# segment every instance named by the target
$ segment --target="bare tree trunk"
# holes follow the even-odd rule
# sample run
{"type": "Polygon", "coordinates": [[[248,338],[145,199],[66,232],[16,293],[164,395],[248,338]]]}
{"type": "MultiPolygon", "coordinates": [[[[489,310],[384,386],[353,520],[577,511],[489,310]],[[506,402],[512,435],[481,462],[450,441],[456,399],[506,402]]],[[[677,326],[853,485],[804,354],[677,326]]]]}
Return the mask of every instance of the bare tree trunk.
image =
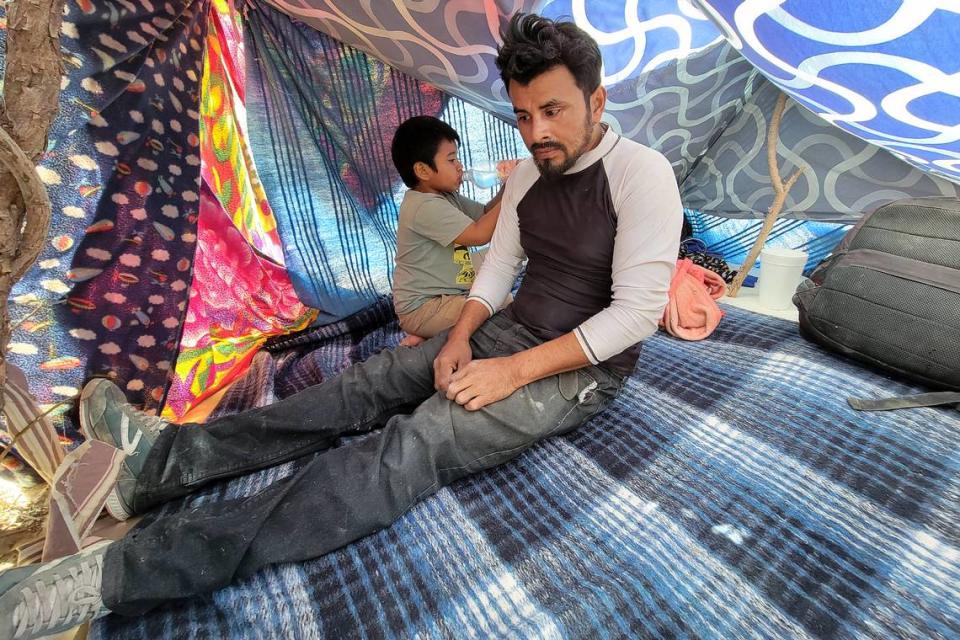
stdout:
{"type": "MultiPolygon", "coordinates": [[[[59,37],[64,0],[10,0],[7,5],[6,63],[3,96],[0,105],[0,187],[0,390],[6,381],[5,356],[10,335],[7,302],[12,286],[29,268],[39,254],[47,234],[50,218],[50,204],[45,188],[33,168],[46,148],[49,129],[57,113],[62,71],[59,37]]],[[[4,397],[0,392],[0,411],[4,397]]]]}
{"type": "Polygon", "coordinates": [[[762,226],[759,235],[735,278],[728,288],[728,294],[732,299],[736,297],[745,279],[755,263],[782,209],[789,191],[803,172],[803,168],[798,168],[784,183],[780,174],[777,159],[777,148],[779,141],[779,132],[782,118],[786,104],[786,95],[781,93],[775,106],[767,132],[767,154],[769,175],[775,192],[775,197],[762,226]]]}

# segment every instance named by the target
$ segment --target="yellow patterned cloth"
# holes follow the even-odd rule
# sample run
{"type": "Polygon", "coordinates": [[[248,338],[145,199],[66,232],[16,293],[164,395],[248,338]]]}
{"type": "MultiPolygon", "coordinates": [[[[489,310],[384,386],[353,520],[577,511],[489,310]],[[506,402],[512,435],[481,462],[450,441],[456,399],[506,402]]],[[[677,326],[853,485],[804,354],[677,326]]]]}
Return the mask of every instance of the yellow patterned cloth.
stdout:
{"type": "Polygon", "coordinates": [[[202,83],[200,140],[201,166],[200,215],[192,286],[175,370],[162,415],[179,422],[201,422],[215,405],[215,397],[246,371],[257,351],[269,337],[305,328],[317,314],[299,301],[285,268],[274,216],[263,192],[245,138],[242,34],[230,0],[217,0],[210,9],[202,83]]]}

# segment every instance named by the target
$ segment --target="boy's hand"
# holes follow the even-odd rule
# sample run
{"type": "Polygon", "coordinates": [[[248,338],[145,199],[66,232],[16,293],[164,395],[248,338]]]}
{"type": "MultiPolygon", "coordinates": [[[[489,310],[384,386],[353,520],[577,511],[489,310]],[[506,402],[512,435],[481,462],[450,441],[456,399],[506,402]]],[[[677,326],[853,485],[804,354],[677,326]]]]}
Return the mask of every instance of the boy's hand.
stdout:
{"type": "Polygon", "coordinates": [[[446,390],[446,397],[470,411],[474,411],[508,397],[522,386],[515,364],[506,356],[486,359],[474,360],[459,368],[452,376],[446,390]]]}
{"type": "Polygon", "coordinates": [[[506,182],[507,179],[519,163],[520,159],[511,159],[507,160],[503,160],[497,163],[496,167],[498,176],[501,182],[506,182]]]}
{"type": "Polygon", "coordinates": [[[433,362],[435,382],[435,388],[439,391],[446,393],[453,374],[472,361],[472,350],[468,340],[460,340],[451,336],[445,344],[433,362]]]}

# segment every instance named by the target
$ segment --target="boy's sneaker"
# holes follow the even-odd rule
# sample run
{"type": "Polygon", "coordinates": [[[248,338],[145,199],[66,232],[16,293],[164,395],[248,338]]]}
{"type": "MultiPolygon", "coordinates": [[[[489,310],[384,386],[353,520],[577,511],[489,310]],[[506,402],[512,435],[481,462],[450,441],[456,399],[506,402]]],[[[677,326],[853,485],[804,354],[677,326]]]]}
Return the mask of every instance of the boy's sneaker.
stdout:
{"type": "Polygon", "coordinates": [[[109,614],[102,601],[102,571],[104,555],[111,541],[102,541],[76,554],[50,562],[11,569],[0,574],[0,640],[16,640],[36,638],[62,632],[88,621],[109,614]]]}
{"type": "Polygon", "coordinates": [[[138,478],[159,432],[169,424],[163,419],[140,412],[127,402],[124,394],[115,384],[104,378],[94,378],[84,388],[79,399],[79,412],[81,429],[85,435],[111,445],[121,450],[125,456],[115,487],[107,498],[106,507],[111,516],[119,520],[125,520],[134,515],[133,498],[138,478]]]}

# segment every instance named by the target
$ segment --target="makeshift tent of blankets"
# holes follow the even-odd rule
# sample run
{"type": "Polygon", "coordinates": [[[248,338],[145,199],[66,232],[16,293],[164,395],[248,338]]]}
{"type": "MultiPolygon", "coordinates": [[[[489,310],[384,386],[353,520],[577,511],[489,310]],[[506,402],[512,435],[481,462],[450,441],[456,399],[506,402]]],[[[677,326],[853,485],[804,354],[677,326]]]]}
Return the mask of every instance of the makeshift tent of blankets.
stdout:
{"type": "MultiPolygon", "coordinates": [[[[668,314],[664,324],[689,342],[660,332],[645,344],[640,364],[614,406],[576,432],[538,445],[512,463],[445,488],[389,528],[312,562],[276,566],[215,594],[131,620],[111,616],[92,625],[92,637],[548,637],[807,637],[948,637],[960,635],[960,414],[948,406],[879,413],[857,413],[845,398],[910,394],[927,389],[844,359],[799,337],[796,325],[713,302],[749,251],[776,196],[768,167],[768,132],[775,123],[782,174],[800,170],[766,244],[804,249],[812,270],[867,211],[904,197],[960,196],[960,140],[953,131],[960,104],[944,83],[955,68],[960,15],[945,5],[920,8],[889,0],[847,14],[824,0],[758,9],[751,3],[673,0],[634,6],[621,0],[433,3],[253,0],[67,0],[61,39],[65,62],[61,109],[39,170],[55,207],[49,243],[10,297],[14,328],[8,362],[16,367],[5,389],[8,444],[3,483],[22,493],[49,483],[53,488],[46,530],[18,548],[22,560],[66,554],[100,534],[97,518],[118,464],[116,452],[81,440],[70,405],[86,378],[108,375],[119,383],[132,403],[179,422],[195,422],[274,402],[397,343],[401,336],[388,300],[400,185],[387,152],[393,129],[410,115],[435,114],[461,132],[465,166],[526,154],[493,61],[500,26],[517,9],[573,18],[601,43],[610,127],[665,154],[674,167],[694,240],[683,245],[680,288],[704,322],[693,327],[668,314]],[[780,94],[788,96],[774,124],[780,94]]],[[[296,462],[220,485],[147,516],[162,517],[200,502],[245,496],[297,470],[296,462]]],[[[467,184],[466,194],[480,201],[493,193],[467,184]]]]}

